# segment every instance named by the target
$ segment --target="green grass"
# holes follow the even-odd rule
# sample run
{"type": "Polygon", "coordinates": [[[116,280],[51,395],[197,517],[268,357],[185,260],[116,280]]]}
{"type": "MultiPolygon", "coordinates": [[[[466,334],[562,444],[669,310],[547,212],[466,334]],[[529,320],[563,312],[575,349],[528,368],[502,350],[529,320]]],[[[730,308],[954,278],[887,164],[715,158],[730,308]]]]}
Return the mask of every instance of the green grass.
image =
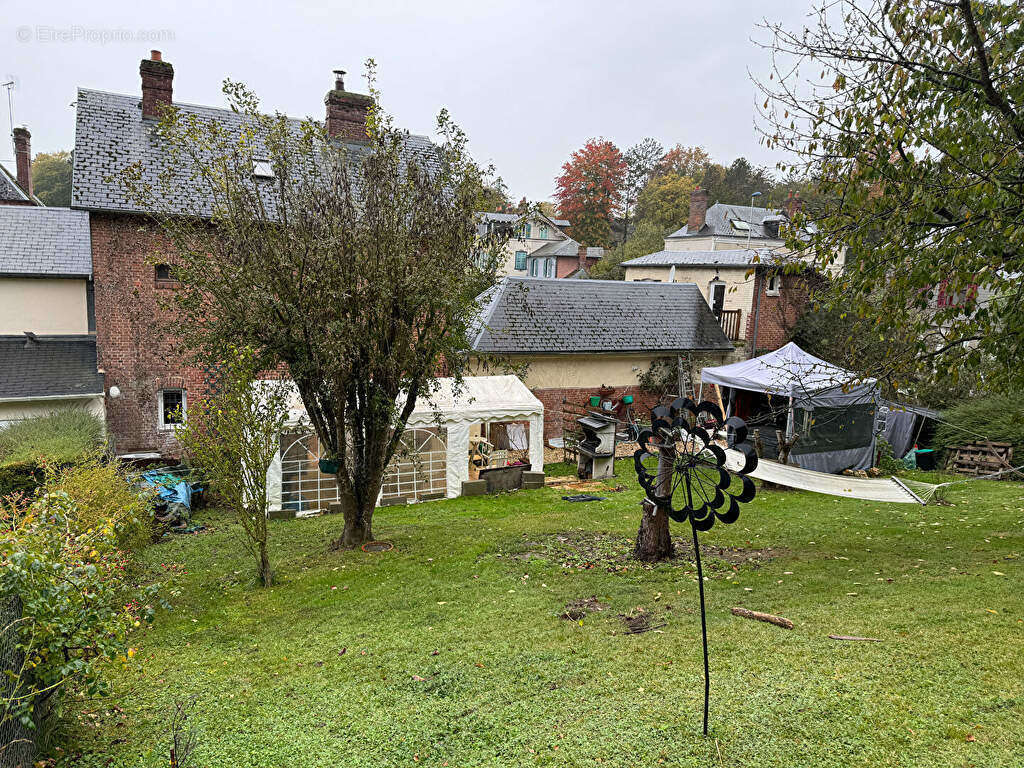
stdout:
{"type": "Polygon", "coordinates": [[[35,460],[40,458],[55,462],[75,461],[95,451],[103,444],[103,423],[92,413],[80,408],[65,408],[46,415],[29,418],[0,429],[0,464],[35,460]]]}
{"type": "Polygon", "coordinates": [[[697,585],[685,561],[643,568],[624,557],[637,526],[640,495],[627,461],[616,480],[628,488],[603,502],[568,504],[554,488],[378,510],[374,532],[396,546],[390,553],[330,552],[325,545],[342,523],[334,517],[273,523],[271,534],[280,583],[269,591],[257,588],[229,521],[210,513],[208,533],[173,538],[146,550],[146,563],[155,571],[184,567],[173,581],[175,609],[140,637],[134,665],[114,676],[114,697],[71,708],[69,742],[85,753],[64,759],[75,766],[165,766],[172,702],[196,696],[197,766],[593,766],[1020,766],[1024,747],[1024,602],[1020,592],[1024,486],[986,481],[954,486],[947,495],[953,506],[885,505],[796,492],[765,492],[744,509],[736,525],[714,527],[702,540],[724,554],[709,560],[708,611],[712,671],[711,738],[701,737],[702,671],[697,585]],[[794,631],[731,616],[732,605],[781,614],[795,621],[794,631]],[[567,602],[594,594],[606,607],[577,623],[559,617],[567,602]],[[619,616],[641,607],[664,628],[629,636],[619,616]],[[882,643],[836,642],[829,633],[878,637],[882,643]]]}

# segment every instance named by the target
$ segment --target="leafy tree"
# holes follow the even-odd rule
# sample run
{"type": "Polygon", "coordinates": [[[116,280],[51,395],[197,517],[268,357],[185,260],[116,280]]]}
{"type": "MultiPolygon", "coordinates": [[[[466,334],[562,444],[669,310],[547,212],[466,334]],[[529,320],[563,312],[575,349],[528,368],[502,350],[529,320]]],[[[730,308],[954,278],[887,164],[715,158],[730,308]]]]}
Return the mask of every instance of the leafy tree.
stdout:
{"type": "Polygon", "coordinates": [[[794,153],[787,170],[816,179],[829,203],[814,219],[818,229],[807,244],[822,262],[835,263],[845,249],[848,266],[830,300],[877,337],[909,339],[908,354],[888,359],[868,373],[901,379],[915,374],[954,383],[963,372],[992,363],[988,386],[1010,392],[1024,384],[1024,317],[1020,273],[1024,265],[1024,105],[1024,7],[1019,3],[964,1],[856,2],[820,3],[809,30],[793,31],[769,24],[772,75],[761,86],[767,97],[761,123],[766,145],[794,153]],[[936,306],[939,293],[964,298],[936,306]]]}
{"type": "MultiPolygon", "coordinates": [[[[149,524],[149,500],[139,495],[126,473],[115,463],[91,463],[62,472],[50,470],[43,491],[33,499],[17,496],[0,497],[0,599],[6,615],[12,606],[20,607],[21,617],[0,621],[0,641],[10,653],[4,661],[16,661],[13,669],[5,669],[0,692],[0,733],[11,734],[12,719],[31,729],[39,722],[41,714],[59,711],[51,704],[62,696],[97,696],[109,691],[104,672],[111,664],[126,664],[136,653],[130,645],[132,631],[152,619],[160,585],[137,586],[130,577],[134,562],[123,546],[141,527],[149,524]]],[[[12,766],[20,748],[15,743],[1,743],[0,762],[12,766]]]]}
{"type": "Polygon", "coordinates": [[[221,502],[234,516],[244,534],[244,546],[255,558],[257,576],[264,586],[272,586],[273,571],[269,556],[267,518],[269,507],[266,483],[267,473],[280,447],[280,437],[288,418],[289,393],[286,384],[278,380],[259,380],[261,366],[257,357],[249,350],[233,350],[218,366],[219,373],[213,391],[197,403],[190,404],[188,418],[175,431],[188,459],[205,475],[221,502]]]}
{"type": "Polygon", "coordinates": [[[480,198],[477,205],[479,211],[486,212],[507,212],[511,205],[511,201],[508,195],[507,187],[501,179],[498,178],[482,184],[481,189],[480,198]]]}
{"type": "MultiPolygon", "coordinates": [[[[159,126],[170,156],[158,188],[182,189],[181,168],[192,169],[186,197],[192,216],[157,214],[155,218],[175,247],[169,258],[182,287],[173,295],[177,330],[186,346],[220,359],[235,345],[252,348],[267,367],[282,366],[295,383],[326,460],[334,463],[344,528],[335,545],[353,546],[372,539],[372,517],[385,472],[396,452],[418,398],[428,395],[442,361],[449,375],[459,380],[467,368],[471,334],[479,311],[474,298],[493,282],[498,257],[509,235],[500,228],[478,238],[475,212],[485,175],[466,153],[467,139],[443,110],[437,122],[441,143],[418,151],[406,133],[393,128],[375,98],[368,121],[369,143],[354,150],[328,136],[322,123],[288,121],[284,116],[261,114],[256,98],[240,84],[228,82],[224,91],[242,126],[234,133],[221,124],[167,109],[159,126]],[[253,179],[253,159],[268,158],[274,179],[253,179]]],[[[129,169],[121,178],[148,210],[160,212],[160,198],[151,197],[137,172],[129,169]]]]}
{"type": "Polygon", "coordinates": [[[662,145],[653,138],[645,138],[627,150],[624,156],[625,167],[619,211],[622,219],[622,243],[629,239],[630,227],[639,195],[647,184],[664,152],[662,145]]]}
{"type": "Polygon", "coordinates": [[[593,265],[589,270],[590,277],[594,279],[624,280],[624,268],[620,265],[624,261],[658,251],[663,249],[665,232],[663,228],[653,222],[640,220],[631,239],[605,252],[604,256],[593,265]]]}
{"type": "Polygon", "coordinates": [[[678,143],[674,147],[666,152],[657,165],[654,175],[667,175],[674,174],[682,176],[687,176],[693,179],[701,179],[712,164],[710,154],[701,146],[685,147],[678,143]]]}
{"type": "Polygon", "coordinates": [[[52,153],[38,153],[33,160],[31,170],[34,193],[46,206],[69,206],[71,201],[72,161],[70,152],[63,150],[52,153]]]}
{"type": "Polygon", "coordinates": [[[652,178],[640,194],[637,206],[637,217],[642,221],[653,223],[662,231],[672,231],[679,228],[686,222],[689,212],[690,195],[696,185],[691,177],[672,172],[652,178]]]}
{"type": "Polygon", "coordinates": [[[572,223],[571,235],[574,239],[587,246],[606,246],[610,243],[612,214],[621,200],[621,192],[626,170],[626,164],[622,154],[612,142],[602,139],[589,139],[581,149],[575,151],[562,168],[562,173],[556,180],[556,190],[554,196],[558,202],[560,215],[572,223]]]}

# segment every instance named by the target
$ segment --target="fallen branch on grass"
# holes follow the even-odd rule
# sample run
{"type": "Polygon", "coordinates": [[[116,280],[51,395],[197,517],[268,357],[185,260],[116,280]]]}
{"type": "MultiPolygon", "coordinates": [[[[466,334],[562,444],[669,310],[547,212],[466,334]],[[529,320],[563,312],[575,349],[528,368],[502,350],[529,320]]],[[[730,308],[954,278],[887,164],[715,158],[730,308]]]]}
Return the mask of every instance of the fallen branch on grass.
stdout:
{"type": "Polygon", "coordinates": [[[734,606],[731,610],[732,614],[745,618],[756,620],[772,624],[782,628],[791,630],[795,627],[792,621],[784,617],[774,615],[734,606]]]}
{"type": "Polygon", "coordinates": [[[833,640],[846,641],[880,642],[882,642],[882,639],[868,637],[854,636],[830,634],[828,637],[833,640]]]}

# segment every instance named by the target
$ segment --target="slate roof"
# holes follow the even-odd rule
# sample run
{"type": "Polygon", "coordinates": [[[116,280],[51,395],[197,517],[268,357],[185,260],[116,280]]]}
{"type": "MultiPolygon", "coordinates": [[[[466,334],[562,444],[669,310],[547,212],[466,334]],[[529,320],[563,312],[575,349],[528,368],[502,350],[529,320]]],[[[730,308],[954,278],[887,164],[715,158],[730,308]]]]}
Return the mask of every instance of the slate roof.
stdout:
{"type": "Polygon", "coordinates": [[[781,260],[781,256],[771,249],[710,250],[677,251],[665,250],[621,262],[623,267],[662,266],[704,266],[748,268],[755,263],[765,265],[774,263],[781,260]]]}
{"type": "MultiPolygon", "coordinates": [[[[579,243],[570,238],[565,240],[549,242],[528,254],[528,258],[555,256],[565,256],[578,257],[579,243]]],[[[605,250],[601,247],[587,247],[587,258],[602,258],[605,250]]]]}
{"type": "Polygon", "coordinates": [[[7,168],[0,164],[0,200],[7,201],[29,201],[28,195],[21,189],[16,180],[16,177],[9,172],[7,168]]]}
{"type": "MultiPolygon", "coordinates": [[[[168,153],[164,143],[157,134],[157,121],[142,118],[140,96],[129,96],[79,88],[76,105],[76,130],[72,186],[72,207],[98,211],[121,212],[142,212],[137,204],[116,180],[105,180],[137,162],[142,167],[142,182],[151,185],[155,200],[153,207],[162,213],[178,213],[205,216],[212,212],[211,201],[197,198],[192,180],[192,172],[187,166],[176,167],[170,184],[162,183],[160,175],[168,165],[168,153]]],[[[216,121],[238,137],[246,126],[246,117],[227,109],[173,102],[185,118],[193,114],[200,121],[216,121]]],[[[429,162],[436,148],[426,136],[409,135],[406,142],[406,152],[429,162]]],[[[303,120],[289,119],[290,128],[298,137],[303,120]]],[[[356,143],[347,145],[355,154],[365,150],[365,145],[356,143]]],[[[273,197],[268,193],[266,200],[272,202],[273,197]]]]}
{"type": "Polygon", "coordinates": [[[556,354],[648,352],[665,353],[693,350],[728,350],[733,348],[696,285],[685,283],[656,283],[577,279],[573,280],[508,277],[477,298],[483,310],[473,347],[476,352],[523,354],[556,354]]]}
{"type": "MultiPolygon", "coordinates": [[[[491,212],[480,212],[485,220],[507,222],[514,221],[518,221],[522,218],[522,214],[491,212]]],[[[545,216],[543,217],[556,226],[561,227],[566,227],[570,226],[570,221],[562,219],[556,219],[545,216]]]]}
{"type": "Polygon", "coordinates": [[[77,395],[102,394],[104,390],[103,377],[98,371],[95,337],[85,336],[37,336],[38,342],[32,342],[23,336],[0,336],[0,400],[77,395]]]}
{"type": "Polygon", "coordinates": [[[48,276],[53,277],[90,277],[92,272],[89,213],[70,209],[15,205],[0,205],[0,275],[48,276]]]}
{"type": "Polygon", "coordinates": [[[686,225],[669,235],[668,239],[699,236],[715,236],[746,237],[748,232],[735,229],[732,224],[732,219],[750,223],[750,239],[779,239],[777,238],[768,238],[763,225],[764,220],[769,217],[780,217],[786,221],[786,213],[780,209],[773,209],[717,203],[706,209],[704,226],[700,230],[690,231],[686,225]]]}

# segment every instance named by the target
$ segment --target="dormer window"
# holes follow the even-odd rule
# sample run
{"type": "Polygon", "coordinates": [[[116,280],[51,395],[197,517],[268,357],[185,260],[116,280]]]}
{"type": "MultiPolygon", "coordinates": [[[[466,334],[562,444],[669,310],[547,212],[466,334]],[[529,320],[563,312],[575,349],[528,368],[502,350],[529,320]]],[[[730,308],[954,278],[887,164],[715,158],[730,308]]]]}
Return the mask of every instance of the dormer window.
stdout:
{"type": "Polygon", "coordinates": [[[749,222],[739,219],[732,219],[731,222],[733,229],[743,232],[750,232],[750,226],[749,222]]]}
{"type": "Polygon", "coordinates": [[[270,160],[265,158],[255,158],[253,161],[253,176],[257,178],[271,179],[275,177],[275,176],[272,164],[270,160]]]}

